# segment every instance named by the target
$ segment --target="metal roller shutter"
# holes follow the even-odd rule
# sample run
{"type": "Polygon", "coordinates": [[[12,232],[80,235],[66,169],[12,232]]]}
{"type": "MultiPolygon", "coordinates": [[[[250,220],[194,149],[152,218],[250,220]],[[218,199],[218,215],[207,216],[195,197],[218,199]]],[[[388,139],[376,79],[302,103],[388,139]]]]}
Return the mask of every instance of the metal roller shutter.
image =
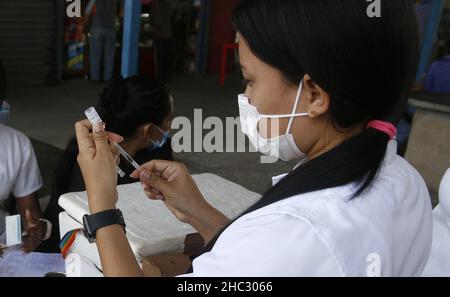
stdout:
{"type": "Polygon", "coordinates": [[[57,26],[58,7],[57,0],[0,0],[0,58],[3,62],[5,66],[8,78],[8,83],[14,85],[34,85],[48,83],[54,81],[58,76],[59,59],[58,44],[58,39],[60,36],[57,26]]]}

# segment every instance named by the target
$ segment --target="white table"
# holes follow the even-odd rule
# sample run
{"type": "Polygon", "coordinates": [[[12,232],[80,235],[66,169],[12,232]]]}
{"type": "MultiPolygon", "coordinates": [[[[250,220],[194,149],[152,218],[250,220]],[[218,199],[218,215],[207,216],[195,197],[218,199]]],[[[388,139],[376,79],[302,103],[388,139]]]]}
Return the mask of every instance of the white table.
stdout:
{"type": "MultiPolygon", "coordinates": [[[[161,201],[152,201],[145,196],[140,183],[118,186],[119,198],[118,207],[123,213],[127,226],[127,237],[139,263],[144,256],[152,256],[164,253],[177,252],[184,249],[185,235],[196,232],[192,227],[177,220],[161,201]]],[[[218,209],[231,219],[236,217],[246,209],[260,199],[260,195],[250,191],[234,183],[213,174],[200,174],[193,177],[203,195],[211,205],[218,209]]],[[[68,231],[82,227],[82,216],[88,212],[87,194],[84,192],[66,194],[60,197],[59,204],[66,211],[60,214],[60,233],[63,237],[68,231]]],[[[79,260],[72,259],[72,263],[79,263],[86,268],[70,268],[74,271],[87,271],[87,274],[92,274],[92,268],[102,268],[95,243],[91,245],[84,236],[77,236],[70,252],[80,256],[79,260]]]]}

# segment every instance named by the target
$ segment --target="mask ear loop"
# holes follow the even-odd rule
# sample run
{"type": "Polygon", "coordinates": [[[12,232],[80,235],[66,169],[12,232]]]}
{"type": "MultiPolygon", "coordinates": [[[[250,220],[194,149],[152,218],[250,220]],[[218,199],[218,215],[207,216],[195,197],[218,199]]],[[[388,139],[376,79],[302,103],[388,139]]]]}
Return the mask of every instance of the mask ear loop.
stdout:
{"type": "MultiPolygon", "coordinates": [[[[162,139],[158,141],[160,142],[158,143],[161,143],[163,141],[167,141],[167,136],[165,136],[169,134],[169,131],[165,131],[161,128],[159,126],[155,125],[157,128],[162,134],[162,139]]],[[[157,145],[158,142],[154,141],[150,139],[151,142],[155,145],[157,145]]]]}
{"type": "MultiPolygon", "coordinates": [[[[303,85],[303,79],[300,83],[297,94],[296,100],[292,111],[291,116],[286,133],[286,135],[290,133],[293,123],[296,113],[300,100],[300,96],[302,91],[303,85]]],[[[307,113],[302,113],[301,115],[305,116],[309,114],[307,113]]]]}
{"type": "MultiPolygon", "coordinates": [[[[163,135],[165,134],[164,130],[161,129],[158,125],[154,124],[153,127],[156,127],[163,135]]],[[[157,145],[157,141],[154,141],[154,140],[150,138],[150,142],[154,145],[157,145]]]]}
{"type": "Polygon", "coordinates": [[[158,126],[156,126],[161,133],[164,134],[165,134],[166,131],[165,131],[161,128],[158,126]]]}

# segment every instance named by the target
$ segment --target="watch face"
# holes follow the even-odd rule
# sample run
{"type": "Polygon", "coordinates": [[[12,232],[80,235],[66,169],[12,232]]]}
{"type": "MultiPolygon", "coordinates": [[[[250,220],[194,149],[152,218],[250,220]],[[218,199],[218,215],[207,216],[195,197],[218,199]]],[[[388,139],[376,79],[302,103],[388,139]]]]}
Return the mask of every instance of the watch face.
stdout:
{"type": "Polygon", "coordinates": [[[86,229],[83,229],[83,233],[87,240],[88,238],[89,240],[89,235],[86,231],[86,229]]]}
{"type": "Polygon", "coordinates": [[[83,223],[84,227],[83,232],[85,236],[89,241],[91,243],[95,242],[94,241],[93,235],[89,224],[89,219],[88,221],[89,216],[88,215],[84,215],[83,218],[83,223]]]}

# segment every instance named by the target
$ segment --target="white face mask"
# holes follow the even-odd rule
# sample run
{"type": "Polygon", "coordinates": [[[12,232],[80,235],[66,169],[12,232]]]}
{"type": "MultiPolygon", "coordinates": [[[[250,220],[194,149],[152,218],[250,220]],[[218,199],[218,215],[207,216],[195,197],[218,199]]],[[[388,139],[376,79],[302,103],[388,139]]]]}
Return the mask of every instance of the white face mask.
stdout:
{"type": "Polygon", "coordinates": [[[243,95],[239,95],[238,99],[242,132],[247,135],[251,143],[260,153],[278,158],[284,161],[288,161],[296,159],[303,160],[307,157],[297,146],[291,133],[291,129],[295,117],[305,117],[309,115],[308,113],[295,113],[298,107],[301,95],[303,84],[301,81],[298,91],[294,106],[291,114],[287,115],[260,115],[255,106],[250,105],[248,98],[243,95]],[[261,119],[272,119],[271,124],[276,123],[273,119],[281,119],[283,118],[290,118],[286,133],[287,134],[276,137],[270,139],[266,139],[261,136],[258,130],[258,124],[261,119]]]}

